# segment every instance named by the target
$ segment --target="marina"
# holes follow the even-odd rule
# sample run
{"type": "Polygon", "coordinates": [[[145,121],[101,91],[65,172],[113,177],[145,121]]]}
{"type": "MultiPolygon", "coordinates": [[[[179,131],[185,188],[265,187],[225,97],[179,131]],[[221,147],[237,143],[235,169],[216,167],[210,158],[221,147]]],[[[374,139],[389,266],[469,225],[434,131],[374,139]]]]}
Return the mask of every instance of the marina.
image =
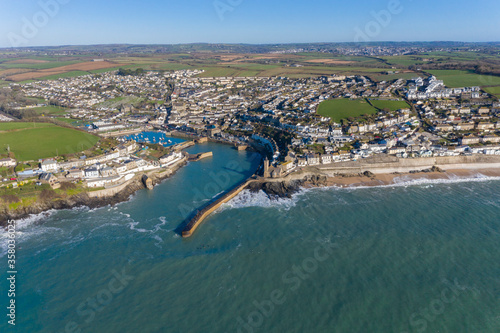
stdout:
{"type": "Polygon", "coordinates": [[[167,136],[164,132],[160,131],[147,131],[144,132],[128,135],[121,138],[122,140],[126,140],[128,141],[132,140],[138,143],[159,144],[165,147],[168,147],[185,142],[187,140],[179,138],[167,136]]]}

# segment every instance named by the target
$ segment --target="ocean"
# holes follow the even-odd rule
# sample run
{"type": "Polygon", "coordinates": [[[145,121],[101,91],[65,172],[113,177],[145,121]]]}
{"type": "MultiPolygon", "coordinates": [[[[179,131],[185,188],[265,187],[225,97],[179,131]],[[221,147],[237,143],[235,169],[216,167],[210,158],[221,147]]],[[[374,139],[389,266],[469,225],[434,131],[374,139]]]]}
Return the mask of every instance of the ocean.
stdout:
{"type": "Polygon", "coordinates": [[[263,193],[243,192],[206,219],[190,239],[182,239],[177,232],[187,216],[215,196],[253,173],[261,159],[258,154],[239,151],[225,145],[208,143],[189,148],[190,153],[213,151],[213,158],[190,163],[153,190],[140,190],[127,202],[97,209],[82,208],[44,213],[18,222],[17,246],[16,327],[7,324],[7,239],[5,233],[0,234],[1,303],[4,313],[0,325],[0,332],[121,332],[371,332],[375,333],[438,332],[500,332],[500,180],[484,178],[458,181],[422,181],[388,187],[311,189],[302,191],[289,199],[271,200],[263,193]]]}

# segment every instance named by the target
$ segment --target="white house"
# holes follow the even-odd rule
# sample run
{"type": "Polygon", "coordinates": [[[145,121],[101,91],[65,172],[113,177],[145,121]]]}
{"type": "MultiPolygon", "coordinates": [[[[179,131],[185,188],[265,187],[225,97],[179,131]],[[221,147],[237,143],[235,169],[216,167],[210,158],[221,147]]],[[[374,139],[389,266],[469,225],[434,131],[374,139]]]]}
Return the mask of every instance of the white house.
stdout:
{"type": "Polygon", "coordinates": [[[104,187],[106,183],[107,182],[103,179],[94,179],[92,180],[88,180],[87,183],[87,187],[92,188],[104,187]]]}
{"type": "Polygon", "coordinates": [[[56,161],[52,159],[47,159],[49,160],[44,160],[40,165],[42,170],[45,172],[50,172],[57,171],[58,169],[58,165],[56,161]]]}
{"type": "Polygon", "coordinates": [[[16,160],[11,158],[3,158],[5,159],[0,159],[0,166],[3,167],[11,167],[16,166],[16,160]]]}
{"type": "Polygon", "coordinates": [[[328,164],[332,163],[332,155],[328,154],[325,154],[321,155],[321,163],[324,164],[328,164]]]}
{"type": "Polygon", "coordinates": [[[162,166],[168,166],[178,161],[182,158],[182,153],[178,152],[172,152],[172,153],[162,156],[159,160],[162,166]]]}
{"type": "Polygon", "coordinates": [[[311,153],[310,153],[306,155],[306,160],[307,158],[308,165],[316,165],[320,164],[320,160],[319,155],[311,153]]]}
{"type": "Polygon", "coordinates": [[[127,165],[123,164],[120,164],[120,165],[116,167],[116,171],[118,174],[122,174],[127,172],[128,168],[127,169],[127,165]]]}
{"type": "Polygon", "coordinates": [[[99,172],[97,168],[89,168],[84,170],[84,177],[87,178],[98,178],[99,176],[99,172]]]}

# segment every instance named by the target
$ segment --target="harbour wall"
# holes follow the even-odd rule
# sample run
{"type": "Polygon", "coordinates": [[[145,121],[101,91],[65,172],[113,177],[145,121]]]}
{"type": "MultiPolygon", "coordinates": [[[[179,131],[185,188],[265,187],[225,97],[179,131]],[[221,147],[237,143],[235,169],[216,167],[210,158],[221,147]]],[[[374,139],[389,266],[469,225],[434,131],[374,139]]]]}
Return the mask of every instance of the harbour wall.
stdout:
{"type": "Polygon", "coordinates": [[[179,143],[171,147],[175,150],[178,151],[180,151],[195,145],[194,141],[185,141],[180,143],[179,143]]]}
{"type": "Polygon", "coordinates": [[[248,179],[243,182],[238,184],[230,190],[220,196],[215,200],[211,203],[198,212],[190,221],[185,227],[182,232],[182,237],[190,237],[204,220],[206,218],[223,204],[229,201],[237,195],[250,184],[253,180],[248,179]]]}
{"type": "Polygon", "coordinates": [[[148,128],[135,128],[137,129],[126,130],[113,132],[109,132],[101,133],[100,135],[104,137],[117,137],[140,133],[144,131],[149,130],[148,128]]]}
{"type": "Polygon", "coordinates": [[[474,155],[472,156],[450,156],[407,159],[401,159],[396,157],[388,156],[383,158],[365,159],[358,161],[341,162],[324,165],[320,165],[313,167],[322,173],[332,176],[336,174],[356,174],[363,173],[367,171],[371,172],[375,174],[400,173],[406,173],[412,171],[417,171],[437,167],[444,170],[463,169],[470,170],[481,169],[500,168],[500,156],[488,155],[474,155]]]}
{"type": "Polygon", "coordinates": [[[201,153],[197,154],[189,154],[189,160],[192,161],[199,161],[205,158],[208,158],[213,156],[213,152],[210,151],[210,152],[201,153]]]}

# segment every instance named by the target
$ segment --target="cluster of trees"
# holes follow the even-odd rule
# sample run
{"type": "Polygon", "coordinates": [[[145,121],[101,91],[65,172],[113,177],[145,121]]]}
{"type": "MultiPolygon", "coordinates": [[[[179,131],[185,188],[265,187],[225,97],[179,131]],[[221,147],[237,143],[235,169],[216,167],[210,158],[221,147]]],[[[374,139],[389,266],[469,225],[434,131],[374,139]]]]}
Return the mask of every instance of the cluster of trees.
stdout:
{"type": "Polygon", "coordinates": [[[27,120],[38,117],[38,114],[34,111],[29,109],[27,110],[18,110],[4,106],[5,105],[0,105],[0,112],[2,112],[15,118],[22,120],[27,120]]]}
{"type": "Polygon", "coordinates": [[[477,65],[474,71],[476,74],[491,75],[500,76],[500,65],[496,66],[488,64],[480,64],[478,65],[477,65]]]}
{"type": "Polygon", "coordinates": [[[32,110],[17,110],[12,107],[12,105],[26,105],[34,103],[19,92],[15,90],[8,90],[0,89],[0,112],[2,112],[18,119],[28,119],[37,116],[36,112],[32,110]]]}
{"type": "Polygon", "coordinates": [[[118,71],[117,75],[126,76],[130,76],[130,75],[134,76],[138,76],[144,74],[145,72],[146,71],[142,68],[137,68],[136,70],[120,68],[118,71]]]}
{"type": "Polygon", "coordinates": [[[425,70],[470,70],[475,69],[473,65],[469,63],[459,62],[449,62],[445,63],[430,63],[426,64],[412,65],[408,67],[409,70],[416,71],[420,69],[425,70]]]}

